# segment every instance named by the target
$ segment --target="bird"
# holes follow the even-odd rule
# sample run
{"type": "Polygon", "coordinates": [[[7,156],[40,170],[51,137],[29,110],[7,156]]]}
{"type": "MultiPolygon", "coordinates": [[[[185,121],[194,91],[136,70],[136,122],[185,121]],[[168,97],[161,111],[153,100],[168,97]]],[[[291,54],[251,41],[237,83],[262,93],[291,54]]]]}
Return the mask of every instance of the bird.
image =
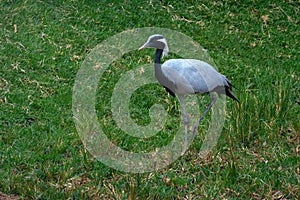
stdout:
{"type": "Polygon", "coordinates": [[[238,102],[239,102],[238,98],[233,94],[232,89],[233,85],[228,79],[209,64],[203,61],[189,58],[170,59],[161,64],[161,58],[168,56],[169,49],[166,38],[162,35],[156,34],[150,36],[147,40],[138,50],[141,50],[147,48],[154,48],[156,49],[154,61],[154,73],[157,80],[171,96],[175,97],[177,95],[183,110],[185,130],[184,153],[187,149],[188,143],[188,132],[189,120],[185,104],[184,97],[185,95],[202,94],[209,94],[211,97],[211,102],[200,116],[193,128],[192,135],[192,139],[193,139],[200,122],[215,103],[220,95],[225,95],[238,102]]]}

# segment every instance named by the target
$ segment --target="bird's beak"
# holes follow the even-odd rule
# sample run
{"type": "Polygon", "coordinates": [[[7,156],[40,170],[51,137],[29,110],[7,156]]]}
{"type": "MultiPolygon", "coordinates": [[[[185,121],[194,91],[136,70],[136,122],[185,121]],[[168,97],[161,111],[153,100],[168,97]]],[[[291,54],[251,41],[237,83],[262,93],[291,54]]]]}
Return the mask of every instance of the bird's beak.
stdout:
{"type": "Polygon", "coordinates": [[[148,46],[146,42],[144,45],[143,45],[138,49],[139,51],[147,47],[148,46]]]}

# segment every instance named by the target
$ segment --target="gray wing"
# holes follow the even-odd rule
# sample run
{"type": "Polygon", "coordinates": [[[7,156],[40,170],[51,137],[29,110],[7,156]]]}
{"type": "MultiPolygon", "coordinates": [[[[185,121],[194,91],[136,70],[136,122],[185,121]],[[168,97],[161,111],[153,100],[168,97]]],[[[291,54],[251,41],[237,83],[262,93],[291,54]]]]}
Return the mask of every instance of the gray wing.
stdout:
{"type": "Polygon", "coordinates": [[[226,77],[215,70],[212,66],[205,62],[199,60],[191,59],[172,59],[165,62],[162,66],[162,71],[166,78],[167,78],[175,84],[175,92],[179,94],[185,94],[190,93],[188,94],[199,93],[206,93],[212,91],[216,88],[220,87],[229,86],[226,77]]]}

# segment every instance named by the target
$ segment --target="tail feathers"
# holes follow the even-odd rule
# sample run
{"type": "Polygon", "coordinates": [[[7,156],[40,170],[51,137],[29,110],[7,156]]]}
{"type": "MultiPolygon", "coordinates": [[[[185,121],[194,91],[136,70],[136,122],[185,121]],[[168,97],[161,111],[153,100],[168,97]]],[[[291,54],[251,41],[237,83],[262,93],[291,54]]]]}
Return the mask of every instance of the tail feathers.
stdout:
{"type": "Polygon", "coordinates": [[[234,87],[230,81],[224,76],[225,80],[225,94],[229,97],[235,100],[240,103],[240,102],[237,98],[233,93],[232,91],[232,87],[234,87]]]}
{"type": "Polygon", "coordinates": [[[225,94],[229,97],[235,100],[240,103],[240,102],[237,98],[232,92],[230,87],[226,87],[225,90],[225,94]]]}

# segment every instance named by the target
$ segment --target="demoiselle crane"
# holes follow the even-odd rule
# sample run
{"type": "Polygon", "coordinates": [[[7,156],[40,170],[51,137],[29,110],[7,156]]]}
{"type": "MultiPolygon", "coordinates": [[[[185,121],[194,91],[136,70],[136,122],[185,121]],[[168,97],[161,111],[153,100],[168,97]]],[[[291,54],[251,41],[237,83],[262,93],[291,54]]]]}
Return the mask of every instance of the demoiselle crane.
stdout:
{"type": "Polygon", "coordinates": [[[214,69],[212,66],[205,62],[193,59],[170,59],[161,64],[161,57],[166,56],[169,50],[166,39],[162,35],[156,34],[149,37],[145,44],[140,47],[139,50],[149,47],[156,48],[154,64],[155,70],[155,76],[158,81],[166,90],[169,94],[173,96],[177,95],[183,110],[185,125],[185,135],[184,152],[187,148],[188,142],[188,129],[189,119],[187,113],[184,99],[184,95],[191,94],[202,94],[209,93],[211,97],[211,102],[195,124],[192,134],[192,138],[194,138],[197,128],[200,122],[215,103],[219,95],[224,94],[236,101],[239,101],[232,92],[232,85],[226,77],[214,69]]]}

